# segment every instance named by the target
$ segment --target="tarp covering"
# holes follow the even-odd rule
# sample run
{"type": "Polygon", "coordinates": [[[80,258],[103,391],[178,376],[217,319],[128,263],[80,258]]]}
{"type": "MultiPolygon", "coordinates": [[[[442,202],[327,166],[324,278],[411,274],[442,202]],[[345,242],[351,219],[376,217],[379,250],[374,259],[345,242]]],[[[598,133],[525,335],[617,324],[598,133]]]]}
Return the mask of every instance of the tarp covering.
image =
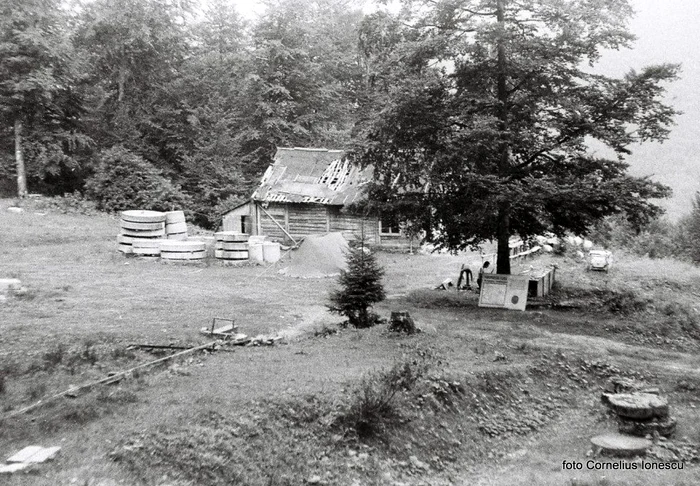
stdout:
{"type": "Polygon", "coordinates": [[[336,232],[323,235],[311,235],[306,237],[298,249],[291,252],[288,266],[280,270],[281,274],[292,277],[303,278],[319,278],[339,275],[341,271],[347,269],[345,254],[348,248],[348,244],[341,232],[336,232]]]}

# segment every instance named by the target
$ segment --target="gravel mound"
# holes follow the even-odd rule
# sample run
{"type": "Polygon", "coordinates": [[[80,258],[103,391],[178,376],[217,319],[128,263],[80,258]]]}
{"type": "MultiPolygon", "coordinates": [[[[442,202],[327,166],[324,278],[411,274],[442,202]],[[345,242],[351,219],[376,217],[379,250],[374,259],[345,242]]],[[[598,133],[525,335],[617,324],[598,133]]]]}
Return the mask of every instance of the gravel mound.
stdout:
{"type": "Polygon", "coordinates": [[[290,253],[291,258],[289,264],[278,272],[283,275],[299,278],[320,278],[340,275],[340,271],[347,270],[345,255],[348,249],[348,243],[340,232],[321,235],[311,235],[305,238],[299,249],[290,253]]]}

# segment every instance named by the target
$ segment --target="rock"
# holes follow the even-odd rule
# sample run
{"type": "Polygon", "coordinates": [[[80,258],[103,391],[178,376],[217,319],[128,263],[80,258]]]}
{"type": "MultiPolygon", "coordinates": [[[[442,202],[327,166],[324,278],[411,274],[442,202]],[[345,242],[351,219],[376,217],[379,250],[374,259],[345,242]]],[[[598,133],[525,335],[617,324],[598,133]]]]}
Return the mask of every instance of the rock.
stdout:
{"type": "Polygon", "coordinates": [[[627,393],[640,391],[643,385],[634,380],[629,378],[617,376],[613,376],[608,379],[604,388],[606,392],[615,394],[620,393],[627,393]]]}
{"type": "Polygon", "coordinates": [[[622,433],[641,437],[650,436],[654,437],[654,432],[663,437],[671,437],[675,431],[677,423],[675,418],[670,417],[661,420],[655,419],[648,421],[629,420],[621,418],[619,422],[619,431],[622,433]]]}
{"type": "Polygon", "coordinates": [[[321,484],[322,480],[322,478],[318,475],[313,475],[315,476],[311,476],[307,481],[308,484],[321,484]]]}
{"type": "Polygon", "coordinates": [[[660,460],[669,462],[674,461],[678,461],[678,458],[675,453],[668,449],[663,447],[658,446],[654,446],[649,450],[648,454],[660,460]]]}
{"type": "Polygon", "coordinates": [[[418,469],[424,470],[428,470],[429,466],[425,463],[421,461],[415,456],[411,456],[410,455],[409,460],[412,466],[418,469]]]}
{"type": "Polygon", "coordinates": [[[24,209],[19,207],[8,207],[7,210],[8,212],[15,213],[20,213],[24,212],[24,209]]]}
{"type": "Polygon", "coordinates": [[[612,394],[607,397],[607,405],[621,417],[641,420],[657,418],[664,418],[668,416],[668,403],[666,399],[657,395],[645,393],[625,393],[623,394],[612,394]]]}
{"type": "Polygon", "coordinates": [[[652,442],[646,439],[613,433],[592,437],[591,442],[596,449],[602,453],[623,457],[627,457],[645,454],[647,450],[651,448],[652,442]]]}

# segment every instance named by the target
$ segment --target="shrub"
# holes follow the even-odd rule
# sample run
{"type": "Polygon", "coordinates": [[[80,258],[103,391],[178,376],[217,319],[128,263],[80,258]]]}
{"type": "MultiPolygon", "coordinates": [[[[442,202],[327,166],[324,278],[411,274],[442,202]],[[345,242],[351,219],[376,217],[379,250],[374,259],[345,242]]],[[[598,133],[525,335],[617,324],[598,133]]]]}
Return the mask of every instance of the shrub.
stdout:
{"type": "Polygon", "coordinates": [[[610,292],[610,294],[604,298],[604,303],[610,312],[627,315],[646,310],[649,301],[639,297],[632,291],[623,291],[621,292],[610,292]]]}
{"type": "Polygon", "coordinates": [[[331,312],[340,314],[348,318],[348,323],[357,328],[364,328],[371,327],[379,321],[378,316],[370,311],[372,305],[385,299],[385,293],[381,280],[385,272],[377,262],[375,254],[368,252],[363,240],[358,245],[349,249],[346,258],[348,270],[341,273],[339,280],[340,288],[330,293],[330,303],[328,307],[331,312]]]}
{"type": "Polygon", "coordinates": [[[86,183],[86,195],[96,201],[99,209],[112,212],[130,209],[138,209],[164,211],[185,208],[190,205],[190,198],[164,176],[161,171],[139,156],[122,147],[114,147],[101,153],[95,173],[86,183]]]}
{"type": "Polygon", "coordinates": [[[40,210],[51,210],[60,212],[64,214],[79,214],[90,215],[95,214],[97,210],[95,202],[88,200],[77,190],[72,193],[66,193],[62,196],[50,197],[45,197],[39,198],[36,202],[35,209],[40,210]]]}
{"type": "Polygon", "coordinates": [[[397,395],[404,391],[410,391],[416,383],[425,373],[426,369],[425,365],[417,365],[408,361],[403,363],[397,363],[388,371],[367,376],[362,381],[360,386],[356,391],[353,401],[341,420],[352,428],[360,438],[366,438],[379,434],[388,422],[397,415],[393,402],[397,395]]]}

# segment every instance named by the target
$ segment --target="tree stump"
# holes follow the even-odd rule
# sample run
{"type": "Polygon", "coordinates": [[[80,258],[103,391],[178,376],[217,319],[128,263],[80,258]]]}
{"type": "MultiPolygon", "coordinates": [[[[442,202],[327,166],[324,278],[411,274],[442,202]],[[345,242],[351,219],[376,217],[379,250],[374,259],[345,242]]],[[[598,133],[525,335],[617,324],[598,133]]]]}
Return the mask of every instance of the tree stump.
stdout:
{"type": "Polygon", "coordinates": [[[389,330],[393,332],[402,332],[408,334],[413,334],[419,332],[419,330],[416,326],[415,323],[409,313],[405,311],[399,311],[397,312],[391,312],[390,324],[389,325],[389,330]]]}

